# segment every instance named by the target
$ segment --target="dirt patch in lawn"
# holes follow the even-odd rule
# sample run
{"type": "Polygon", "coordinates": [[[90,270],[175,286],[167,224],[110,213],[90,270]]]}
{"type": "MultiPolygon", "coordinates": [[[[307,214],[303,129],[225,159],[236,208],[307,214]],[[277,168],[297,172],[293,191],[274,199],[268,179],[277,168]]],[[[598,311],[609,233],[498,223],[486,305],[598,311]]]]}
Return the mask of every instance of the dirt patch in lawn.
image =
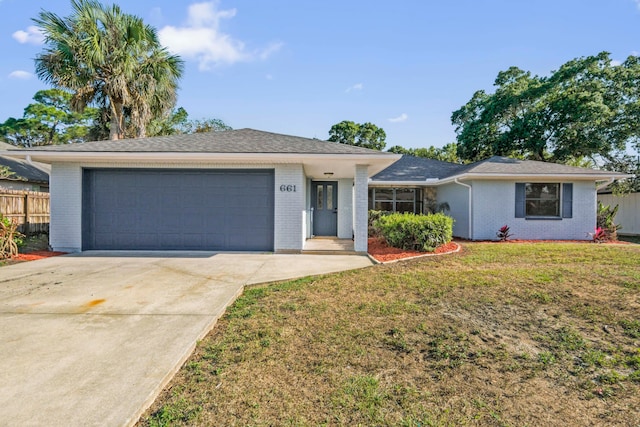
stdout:
{"type": "Polygon", "coordinates": [[[450,242],[446,244],[438,246],[433,252],[423,252],[412,250],[407,250],[389,246],[383,239],[377,238],[368,238],[368,253],[375,259],[380,262],[386,262],[421,256],[450,253],[458,251],[461,247],[455,242],[450,242]]]}
{"type": "Polygon", "coordinates": [[[562,425],[571,426],[598,425],[636,426],[640,415],[640,247],[634,245],[556,244],[541,243],[523,244],[464,243],[463,252],[441,257],[426,257],[359,270],[254,287],[245,291],[199,346],[138,425],[562,425]]]}

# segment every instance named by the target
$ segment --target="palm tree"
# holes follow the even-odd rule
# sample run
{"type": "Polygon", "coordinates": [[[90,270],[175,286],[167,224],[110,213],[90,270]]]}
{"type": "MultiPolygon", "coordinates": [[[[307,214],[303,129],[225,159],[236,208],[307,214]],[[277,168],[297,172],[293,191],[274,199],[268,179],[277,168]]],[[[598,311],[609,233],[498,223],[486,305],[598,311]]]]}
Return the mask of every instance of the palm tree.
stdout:
{"type": "Polygon", "coordinates": [[[169,54],[160,44],[155,29],[147,25],[138,17],[123,13],[117,5],[107,7],[94,0],[72,0],[73,13],[68,17],[61,17],[43,10],[34,21],[44,34],[46,46],[43,52],[36,57],[36,72],[41,79],[55,86],[73,91],[72,105],[75,110],[81,111],[91,103],[110,111],[110,140],[122,139],[125,135],[127,115],[135,130],[136,137],[146,136],[146,126],[153,118],[165,115],[175,104],[178,82],[183,70],[183,61],[177,56],[169,54]]]}

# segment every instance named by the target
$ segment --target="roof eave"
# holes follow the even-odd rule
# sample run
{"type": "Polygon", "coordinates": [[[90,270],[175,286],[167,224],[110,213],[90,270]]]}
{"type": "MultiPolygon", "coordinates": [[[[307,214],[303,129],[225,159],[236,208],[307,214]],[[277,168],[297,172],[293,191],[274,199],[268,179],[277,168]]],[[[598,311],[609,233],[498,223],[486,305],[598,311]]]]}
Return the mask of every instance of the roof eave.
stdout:
{"type": "Polygon", "coordinates": [[[442,181],[438,179],[430,180],[402,180],[404,181],[396,180],[371,180],[370,178],[369,183],[370,186],[374,186],[387,187],[392,186],[399,187],[397,186],[406,187],[432,186],[439,185],[442,181]]]}
{"type": "Polygon", "coordinates": [[[12,151],[0,152],[0,156],[4,156],[16,158],[29,158],[33,161],[50,164],[56,162],[103,161],[112,161],[123,160],[134,161],[191,162],[214,161],[227,163],[238,162],[257,161],[275,163],[294,163],[307,158],[332,160],[336,159],[360,161],[364,160],[385,161],[392,163],[401,157],[400,155],[383,153],[362,154],[356,153],[226,153],[204,152],[123,152],[39,151],[34,150],[24,151],[12,151]]]}
{"type": "Polygon", "coordinates": [[[633,175],[612,172],[610,173],[600,173],[596,174],[590,173],[577,173],[569,174],[547,173],[525,174],[503,173],[466,173],[458,175],[454,175],[440,180],[440,183],[445,183],[452,182],[456,180],[484,180],[488,179],[507,180],[531,180],[536,181],[552,179],[561,181],[570,180],[598,181],[612,179],[624,179],[633,177],[633,175]]]}

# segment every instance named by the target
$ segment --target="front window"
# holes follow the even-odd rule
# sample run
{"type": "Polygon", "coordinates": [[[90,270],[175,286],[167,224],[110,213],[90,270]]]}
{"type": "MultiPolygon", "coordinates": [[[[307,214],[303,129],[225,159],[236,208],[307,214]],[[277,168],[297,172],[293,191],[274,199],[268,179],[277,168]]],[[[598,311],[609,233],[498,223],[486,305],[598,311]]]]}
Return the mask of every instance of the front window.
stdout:
{"type": "Polygon", "coordinates": [[[393,212],[403,212],[420,213],[420,190],[411,188],[372,188],[369,193],[369,205],[370,209],[393,212]]]}
{"type": "Polygon", "coordinates": [[[560,217],[560,184],[556,183],[527,183],[525,186],[525,195],[526,217],[560,217]]]}

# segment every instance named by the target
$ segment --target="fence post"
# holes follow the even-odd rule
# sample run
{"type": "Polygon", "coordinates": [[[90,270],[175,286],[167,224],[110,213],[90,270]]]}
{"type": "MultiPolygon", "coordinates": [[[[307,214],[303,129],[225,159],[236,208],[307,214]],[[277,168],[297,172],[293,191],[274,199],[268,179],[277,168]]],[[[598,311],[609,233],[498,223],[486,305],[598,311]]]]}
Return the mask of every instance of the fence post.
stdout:
{"type": "Polygon", "coordinates": [[[27,192],[24,197],[24,232],[25,236],[30,234],[30,230],[29,215],[30,215],[29,208],[29,193],[27,192]]]}

